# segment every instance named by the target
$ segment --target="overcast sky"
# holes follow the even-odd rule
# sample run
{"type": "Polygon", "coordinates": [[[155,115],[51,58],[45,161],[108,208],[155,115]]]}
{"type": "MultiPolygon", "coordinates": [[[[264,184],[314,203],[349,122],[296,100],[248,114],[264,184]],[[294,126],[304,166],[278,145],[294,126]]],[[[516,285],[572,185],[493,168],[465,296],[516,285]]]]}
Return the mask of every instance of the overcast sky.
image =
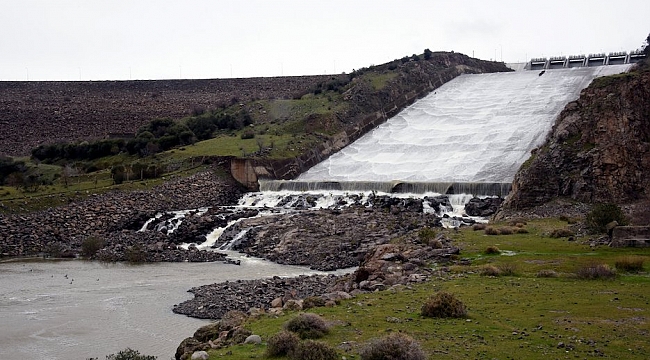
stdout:
{"type": "Polygon", "coordinates": [[[242,77],[340,73],[422,52],[425,48],[460,52],[483,59],[523,62],[528,58],[598,52],[627,51],[641,47],[650,30],[650,0],[553,0],[533,1],[487,0],[268,0],[0,0],[0,80],[99,80],[242,77]]]}

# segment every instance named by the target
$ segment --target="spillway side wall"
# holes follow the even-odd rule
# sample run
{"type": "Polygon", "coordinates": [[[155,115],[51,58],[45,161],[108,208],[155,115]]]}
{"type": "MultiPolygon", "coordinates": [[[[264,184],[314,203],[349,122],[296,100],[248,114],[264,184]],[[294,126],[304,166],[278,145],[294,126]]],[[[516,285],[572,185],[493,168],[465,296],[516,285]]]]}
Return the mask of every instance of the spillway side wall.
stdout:
{"type": "Polygon", "coordinates": [[[393,101],[386,104],[380,109],[369,114],[349,126],[326,141],[307,152],[295,158],[278,160],[256,159],[234,159],[231,163],[231,172],[234,178],[251,190],[258,191],[257,179],[269,179],[286,180],[293,179],[313,166],[321,162],[394,116],[417,100],[427,95],[444,84],[463,74],[494,72],[493,62],[489,65],[482,66],[456,65],[434,73],[421,85],[414,88],[406,93],[399,96],[393,101]]]}

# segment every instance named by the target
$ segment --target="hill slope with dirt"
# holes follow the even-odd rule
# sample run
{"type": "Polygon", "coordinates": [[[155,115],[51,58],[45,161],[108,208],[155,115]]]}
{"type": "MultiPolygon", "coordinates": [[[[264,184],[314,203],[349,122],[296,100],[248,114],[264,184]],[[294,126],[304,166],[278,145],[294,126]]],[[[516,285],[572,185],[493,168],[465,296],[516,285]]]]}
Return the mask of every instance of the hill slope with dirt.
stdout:
{"type": "Polygon", "coordinates": [[[248,102],[255,99],[292,98],[296,94],[313,87],[332,76],[312,76],[227,79],[183,80],[52,82],[0,82],[0,125],[4,129],[0,134],[0,155],[26,155],[39,144],[63,141],[71,141],[103,138],[112,134],[133,135],[139,127],[156,118],[167,118],[178,119],[192,114],[192,112],[226,107],[241,102],[248,102]]]}

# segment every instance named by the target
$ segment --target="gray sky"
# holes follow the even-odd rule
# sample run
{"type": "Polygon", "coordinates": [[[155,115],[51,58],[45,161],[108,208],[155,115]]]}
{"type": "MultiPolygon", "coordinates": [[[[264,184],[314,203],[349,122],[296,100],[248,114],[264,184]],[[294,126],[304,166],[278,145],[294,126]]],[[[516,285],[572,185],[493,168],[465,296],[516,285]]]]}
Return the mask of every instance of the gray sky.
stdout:
{"type": "Polygon", "coordinates": [[[494,58],[508,62],[524,62],[527,58],[597,52],[627,51],[639,48],[650,31],[650,0],[554,0],[532,1],[488,0],[346,0],[178,0],[0,0],[0,80],[81,80],[250,77],[259,76],[302,75],[349,72],[355,69],[430,50],[452,50],[487,60],[494,58]]]}

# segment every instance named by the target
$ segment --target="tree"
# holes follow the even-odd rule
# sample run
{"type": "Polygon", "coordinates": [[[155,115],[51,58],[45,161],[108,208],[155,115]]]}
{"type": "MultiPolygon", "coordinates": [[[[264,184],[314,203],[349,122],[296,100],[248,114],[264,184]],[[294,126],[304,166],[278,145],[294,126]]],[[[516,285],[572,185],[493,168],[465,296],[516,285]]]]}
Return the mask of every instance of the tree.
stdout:
{"type": "Polygon", "coordinates": [[[650,54],[650,33],[645,40],[644,50],[645,56],[646,54],[646,61],[648,56],[649,58],[650,54]]]}
{"type": "Polygon", "coordinates": [[[432,55],[432,51],[427,48],[427,49],[424,50],[424,59],[426,60],[430,59],[432,55]]]}

